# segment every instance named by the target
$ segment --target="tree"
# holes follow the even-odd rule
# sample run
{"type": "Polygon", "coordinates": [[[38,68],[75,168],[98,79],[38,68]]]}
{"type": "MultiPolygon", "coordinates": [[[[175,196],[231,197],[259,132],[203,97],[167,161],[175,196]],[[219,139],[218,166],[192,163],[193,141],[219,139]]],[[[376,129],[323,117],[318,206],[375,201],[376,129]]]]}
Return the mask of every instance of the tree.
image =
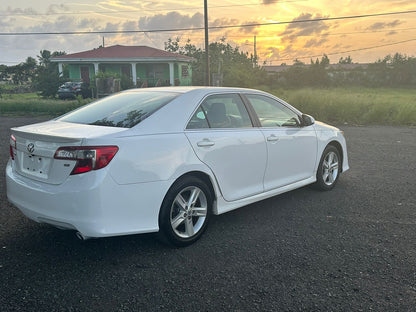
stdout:
{"type": "Polygon", "coordinates": [[[25,62],[26,63],[22,63],[24,77],[24,81],[28,82],[33,80],[36,74],[37,67],[37,63],[35,59],[32,57],[28,57],[25,62]]]}
{"type": "Polygon", "coordinates": [[[175,40],[169,38],[167,42],[164,43],[165,49],[166,51],[174,53],[179,53],[181,54],[179,50],[180,50],[179,44],[180,40],[179,36],[178,38],[177,36],[175,40]]]}
{"type": "Polygon", "coordinates": [[[39,55],[37,57],[39,61],[39,66],[42,67],[48,67],[50,63],[51,53],[49,50],[41,50],[39,55]]]}
{"type": "Polygon", "coordinates": [[[39,65],[37,69],[37,74],[35,80],[35,86],[41,96],[46,97],[55,97],[57,93],[59,86],[66,80],[62,76],[58,71],[58,64],[50,61],[51,57],[63,55],[67,53],[60,51],[56,51],[52,53],[47,50],[41,50],[39,55],[37,56],[39,61],[39,65]]]}
{"type": "Polygon", "coordinates": [[[340,58],[338,63],[341,64],[352,64],[352,60],[351,56],[346,57],[345,59],[342,57],[340,58]]]}
{"type": "Polygon", "coordinates": [[[49,97],[53,98],[56,96],[59,86],[63,84],[66,80],[56,71],[51,71],[44,68],[40,68],[38,72],[37,76],[34,82],[34,85],[36,89],[42,97],[49,97]]]}
{"type": "MultiPolygon", "coordinates": [[[[253,56],[250,56],[246,53],[240,51],[238,47],[233,47],[222,38],[219,42],[214,42],[209,44],[210,62],[210,72],[222,76],[223,86],[231,86],[252,87],[263,83],[267,78],[267,74],[260,67],[256,65],[256,61],[253,56]]],[[[194,85],[203,85],[206,70],[205,57],[205,52],[191,43],[188,38],[185,45],[180,45],[180,38],[170,39],[165,43],[165,50],[176,53],[192,57],[196,60],[192,63],[192,78],[194,85]]]]}
{"type": "Polygon", "coordinates": [[[326,54],[325,53],[321,59],[320,65],[323,67],[325,67],[329,65],[330,64],[330,60],[326,54]]]}
{"type": "Polygon", "coordinates": [[[295,59],[293,63],[294,66],[302,66],[306,64],[298,59],[295,59]]]}
{"type": "Polygon", "coordinates": [[[8,66],[3,64],[0,64],[0,81],[3,80],[7,79],[8,75],[7,70],[8,70],[8,66]]]}

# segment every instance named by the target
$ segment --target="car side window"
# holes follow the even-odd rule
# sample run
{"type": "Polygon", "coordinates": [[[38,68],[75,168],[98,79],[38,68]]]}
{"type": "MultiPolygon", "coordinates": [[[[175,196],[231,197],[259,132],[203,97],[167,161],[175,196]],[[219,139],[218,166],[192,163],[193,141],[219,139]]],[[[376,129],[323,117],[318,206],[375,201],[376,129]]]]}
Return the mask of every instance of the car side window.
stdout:
{"type": "Polygon", "coordinates": [[[301,122],[300,117],[294,112],[279,102],[271,98],[264,96],[260,95],[248,94],[246,96],[250,102],[260,121],[261,127],[301,127],[301,122]]]}
{"type": "Polygon", "coordinates": [[[187,128],[188,129],[194,129],[209,128],[209,125],[206,118],[205,112],[203,111],[201,106],[200,106],[189,122],[187,128]]]}
{"type": "Polygon", "coordinates": [[[243,128],[252,127],[252,123],[246,108],[239,95],[237,94],[223,94],[219,95],[212,95],[207,97],[200,106],[193,116],[188,124],[187,129],[212,128],[243,128]]]}

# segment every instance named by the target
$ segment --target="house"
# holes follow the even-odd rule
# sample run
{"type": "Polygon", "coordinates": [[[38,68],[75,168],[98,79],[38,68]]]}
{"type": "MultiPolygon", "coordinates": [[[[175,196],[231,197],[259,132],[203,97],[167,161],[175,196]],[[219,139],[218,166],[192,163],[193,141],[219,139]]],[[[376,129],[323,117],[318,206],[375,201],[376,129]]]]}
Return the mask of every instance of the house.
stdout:
{"type": "Polygon", "coordinates": [[[132,81],[134,85],[141,86],[170,85],[191,85],[192,81],[192,73],[191,62],[194,60],[190,57],[145,46],[129,46],[116,45],[108,47],[103,47],[87,51],[64,55],[51,58],[51,62],[57,62],[60,74],[64,64],[68,66],[70,79],[75,80],[90,81],[99,71],[115,73],[129,77],[132,81]]]}

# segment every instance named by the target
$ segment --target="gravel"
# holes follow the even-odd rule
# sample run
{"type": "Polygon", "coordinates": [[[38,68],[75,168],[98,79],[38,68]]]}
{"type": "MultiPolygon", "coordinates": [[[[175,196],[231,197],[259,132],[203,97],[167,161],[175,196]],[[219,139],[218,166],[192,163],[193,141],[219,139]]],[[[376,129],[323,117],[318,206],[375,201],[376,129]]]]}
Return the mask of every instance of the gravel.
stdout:
{"type": "Polygon", "coordinates": [[[351,169],[342,175],[335,189],[329,192],[319,192],[307,187],[256,203],[223,215],[213,217],[206,233],[196,244],[183,249],[172,249],[158,243],[152,234],[79,241],[71,231],[63,231],[28,220],[15,208],[8,203],[6,198],[4,171],[9,152],[9,127],[42,121],[35,118],[0,117],[0,284],[0,311],[372,311],[413,311],[416,304],[416,193],[416,128],[392,127],[342,127],[347,137],[351,169]]]}

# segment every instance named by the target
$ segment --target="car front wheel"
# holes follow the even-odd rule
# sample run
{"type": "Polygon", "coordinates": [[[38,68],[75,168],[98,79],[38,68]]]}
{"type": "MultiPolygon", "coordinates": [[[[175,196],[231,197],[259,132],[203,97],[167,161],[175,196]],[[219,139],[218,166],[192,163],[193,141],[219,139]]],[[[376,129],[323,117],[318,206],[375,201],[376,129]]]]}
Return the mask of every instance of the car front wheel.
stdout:
{"type": "Polygon", "coordinates": [[[176,182],[167,193],[162,204],[159,216],[159,235],[163,241],[178,247],[186,246],[191,244],[198,240],[207,226],[209,219],[213,201],[210,190],[204,182],[196,177],[188,176],[176,182]]]}
{"type": "Polygon", "coordinates": [[[330,145],[325,148],[325,149],[322,155],[318,168],[316,176],[317,180],[314,186],[318,189],[325,191],[330,190],[334,187],[337,181],[339,176],[340,158],[338,150],[334,146],[330,145]]]}

